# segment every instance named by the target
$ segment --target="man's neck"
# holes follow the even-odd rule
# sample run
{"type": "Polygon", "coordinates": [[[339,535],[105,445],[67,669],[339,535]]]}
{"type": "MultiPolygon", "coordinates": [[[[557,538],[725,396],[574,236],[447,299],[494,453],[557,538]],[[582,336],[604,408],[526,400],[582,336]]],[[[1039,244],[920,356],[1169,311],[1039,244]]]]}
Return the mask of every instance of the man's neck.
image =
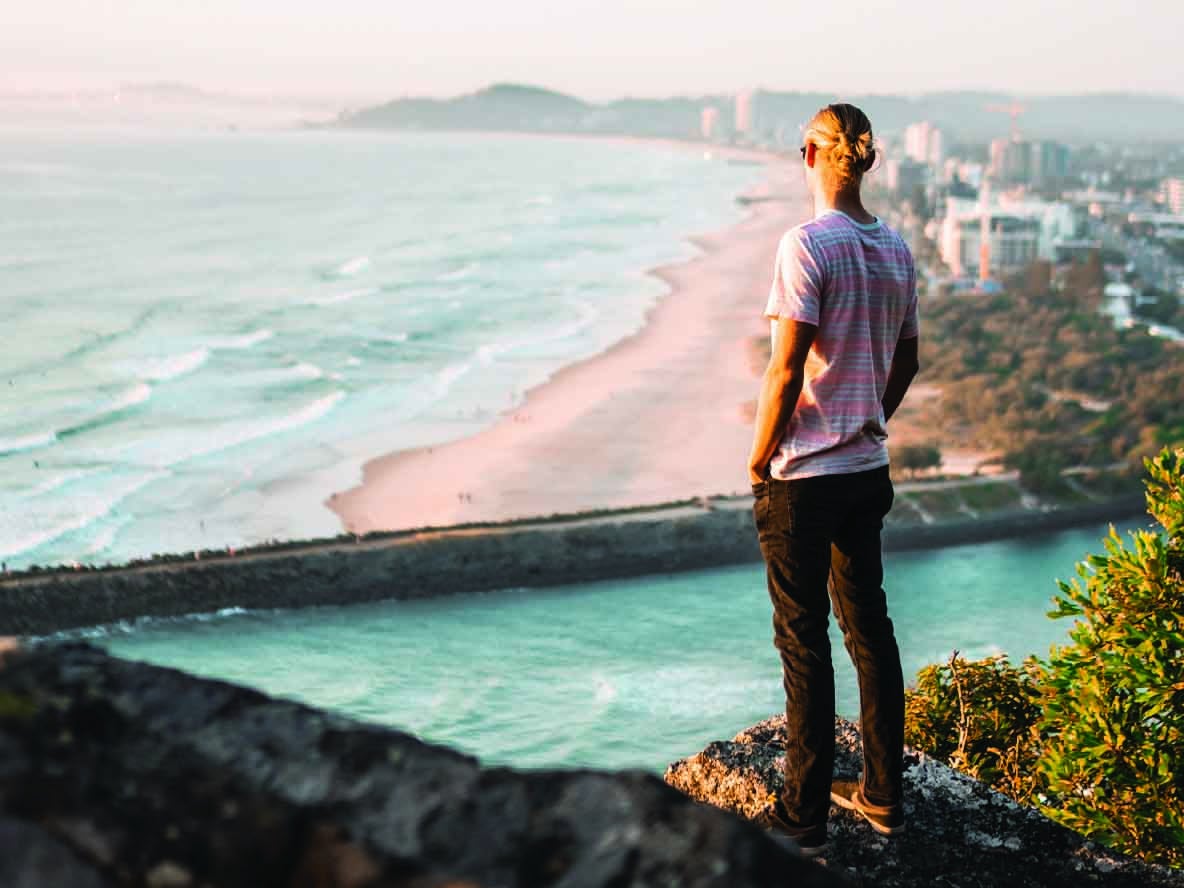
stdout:
{"type": "Polygon", "coordinates": [[[814,204],[815,216],[830,210],[837,210],[847,215],[859,223],[869,224],[876,221],[876,217],[869,212],[863,205],[858,190],[832,193],[816,192],[814,196],[814,204]]]}

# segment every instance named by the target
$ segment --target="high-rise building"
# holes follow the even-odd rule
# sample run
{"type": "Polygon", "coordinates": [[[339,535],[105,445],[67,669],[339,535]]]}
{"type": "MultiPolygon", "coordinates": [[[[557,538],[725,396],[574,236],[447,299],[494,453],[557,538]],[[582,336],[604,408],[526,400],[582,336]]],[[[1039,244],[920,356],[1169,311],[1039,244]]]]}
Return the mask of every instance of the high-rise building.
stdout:
{"type": "Polygon", "coordinates": [[[886,187],[898,197],[905,198],[912,198],[917,188],[925,186],[928,180],[928,170],[927,166],[908,157],[901,159],[894,159],[887,162],[884,167],[886,187]]]}
{"type": "Polygon", "coordinates": [[[928,148],[929,157],[928,162],[935,167],[939,167],[943,164],[945,157],[945,152],[944,137],[942,131],[934,127],[930,133],[928,148]]]}
{"type": "Polygon", "coordinates": [[[1058,245],[1072,239],[1076,228],[1072,207],[1065,203],[1009,199],[1005,194],[993,200],[988,189],[984,188],[977,201],[950,196],[938,240],[941,257],[956,275],[984,279],[1018,270],[1034,260],[1055,258],[1058,245]]]}
{"type": "Polygon", "coordinates": [[[735,100],[735,117],[734,124],[736,132],[742,134],[749,134],[753,131],[755,122],[755,93],[749,89],[737,94],[735,100]]]}
{"type": "Polygon", "coordinates": [[[1007,153],[1010,140],[1005,138],[994,139],[990,144],[989,157],[988,174],[994,177],[1002,177],[1007,164],[1007,153]]]}
{"type": "Polygon", "coordinates": [[[986,215],[960,216],[948,215],[942,225],[939,247],[942,259],[955,275],[986,279],[994,275],[1017,270],[1039,257],[1040,220],[996,212],[986,215]]]}
{"type": "Polygon", "coordinates": [[[1031,142],[1030,147],[1031,156],[1029,165],[1032,184],[1039,186],[1054,186],[1064,183],[1068,176],[1069,152],[1065,146],[1057,142],[1044,140],[1031,142]]]}
{"type": "Polygon", "coordinates": [[[1184,215],[1184,178],[1177,177],[1163,179],[1160,190],[1160,201],[1166,205],[1173,215],[1184,215]]]}
{"type": "Polygon", "coordinates": [[[1017,138],[993,140],[990,149],[990,172],[993,178],[1004,184],[1032,184],[1038,186],[1049,186],[1063,183],[1068,175],[1068,149],[1062,144],[1051,141],[1030,141],[1017,138]]]}
{"type": "Polygon", "coordinates": [[[714,106],[707,106],[702,109],[701,114],[700,132],[703,139],[710,141],[717,139],[720,135],[720,112],[718,108],[714,106]]]}
{"type": "Polygon", "coordinates": [[[1032,175],[1032,153],[1030,144],[1021,140],[1013,140],[1008,142],[1003,156],[1004,160],[1003,166],[999,173],[999,177],[1002,182],[1010,184],[1019,184],[1031,181],[1032,175]]]}
{"type": "Polygon", "coordinates": [[[940,167],[944,159],[944,145],[942,131],[927,121],[910,124],[904,131],[905,155],[915,162],[940,167]]]}

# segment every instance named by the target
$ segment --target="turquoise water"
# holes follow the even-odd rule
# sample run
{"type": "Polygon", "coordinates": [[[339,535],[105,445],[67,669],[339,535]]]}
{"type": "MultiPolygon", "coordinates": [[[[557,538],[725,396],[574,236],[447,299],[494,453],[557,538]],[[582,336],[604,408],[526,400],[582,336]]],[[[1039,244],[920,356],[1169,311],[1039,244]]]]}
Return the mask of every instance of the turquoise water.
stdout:
{"type": "MultiPolygon", "coordinates": [[[[725,738],[783,707],[778,658],[771,644],[771,610],[759,564],[685,574],[421,601],[162,622],[97,635],[114,653],[231,680],[392,726],[475,753],[486,760],[525,766],[578,765],[661,769],[674,758],[697,751],[710,740],[725,738]]],[[[888,588],[906,676],[958,649],[971,658],[1005,651],[1018,660],[1064,640],[1070,624],[1045,617],[1058,577],[1069,578],[1088,551],[1100,551],[1104,526],[1020,540],[887,556],[888,588]]],[[[834,631],[838,711],[854,717],[859,709],[854,673],[834,631]]]]}
{"type": "Polygon", "coordinates": [[[742,215],[734,196],[757,180],[761,170],[654,145],[465,134],[287,133],[194,133],[4,130],[0,136],[0,304],[7,331],[0,355],[0,558],[11,568],[37,563],[116,561],[149,554],[338,533],[339,525],[322,501],[360,481],[360,463],[384,453],[471,434],[520,401],[524,392],[570,362],[601,351],[637,328],[665,287],[645,269],[695,254],[685,236],[727,224],[742,215]]]}

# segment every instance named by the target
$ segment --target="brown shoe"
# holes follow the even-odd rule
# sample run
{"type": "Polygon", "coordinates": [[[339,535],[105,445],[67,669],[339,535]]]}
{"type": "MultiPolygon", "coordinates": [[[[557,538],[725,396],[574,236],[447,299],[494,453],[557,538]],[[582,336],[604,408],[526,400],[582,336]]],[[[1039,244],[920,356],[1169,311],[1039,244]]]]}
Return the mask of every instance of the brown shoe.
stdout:
{"type": "Polygon", "coordinates": [[[798,852],[807,859],[812,859],[825,854],[828,850],[826,825],[805,828],[796,826],[789,822],[786,811],[779,797],[775,803],[764,810],[754,818],[754,822],[777,837],[788,837],[792,839],[798,852]]]}
{"type": "Polygon", "coordinates": [[[831,798],[834,803],[845,809],[855,811],[862,815],[878,833],[887,836],[898,835],[906,831],[902,805],[886,806],[873,805],[864,799],[859,780],[833,780],[831,790],[831,798]]]}

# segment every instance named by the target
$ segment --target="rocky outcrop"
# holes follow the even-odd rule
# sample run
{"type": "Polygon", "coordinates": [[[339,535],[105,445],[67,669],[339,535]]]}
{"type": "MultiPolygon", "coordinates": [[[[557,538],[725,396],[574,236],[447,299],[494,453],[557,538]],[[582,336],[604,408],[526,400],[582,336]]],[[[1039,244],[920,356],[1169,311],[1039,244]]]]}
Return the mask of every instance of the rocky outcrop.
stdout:
{"type": "MultiPolygon", "coordinates": [[[[857,815],[832,805],[826,865],[833,871],[847,875],[856,885],[884,888],[937,885],[964,888],[1011,886],[1184,886],[1184,872],[1146,865],[1106,850],[924,754],[910,749],[906,754],[904,801],[908,832],[891,840],[879,836],[857,815]]],[[[784,717],[779,715],[742,732],[730,741],[712,743],[699,754],[672,764],[665,775],[668,783],[695,798],[751,818],[764,809],[782,788],[784,717]]],[[[860,736],[854,724],[837,720],[836,773],[854,776],[860,772],[860,736]]]]}
{"type": "Polygon", "coordinates": [[[649,774],[484,768],[474,759],[386,728],[367,725],[227,683],[202,680],[180,672],[112,658],[86,645],[43,646],[0,653],[0,887],[17,888],[145,886],[153,888],[538,888],[830,886],[846,883],[840,876],[798,856],[741,818],[693,801],[649,774]]]}

